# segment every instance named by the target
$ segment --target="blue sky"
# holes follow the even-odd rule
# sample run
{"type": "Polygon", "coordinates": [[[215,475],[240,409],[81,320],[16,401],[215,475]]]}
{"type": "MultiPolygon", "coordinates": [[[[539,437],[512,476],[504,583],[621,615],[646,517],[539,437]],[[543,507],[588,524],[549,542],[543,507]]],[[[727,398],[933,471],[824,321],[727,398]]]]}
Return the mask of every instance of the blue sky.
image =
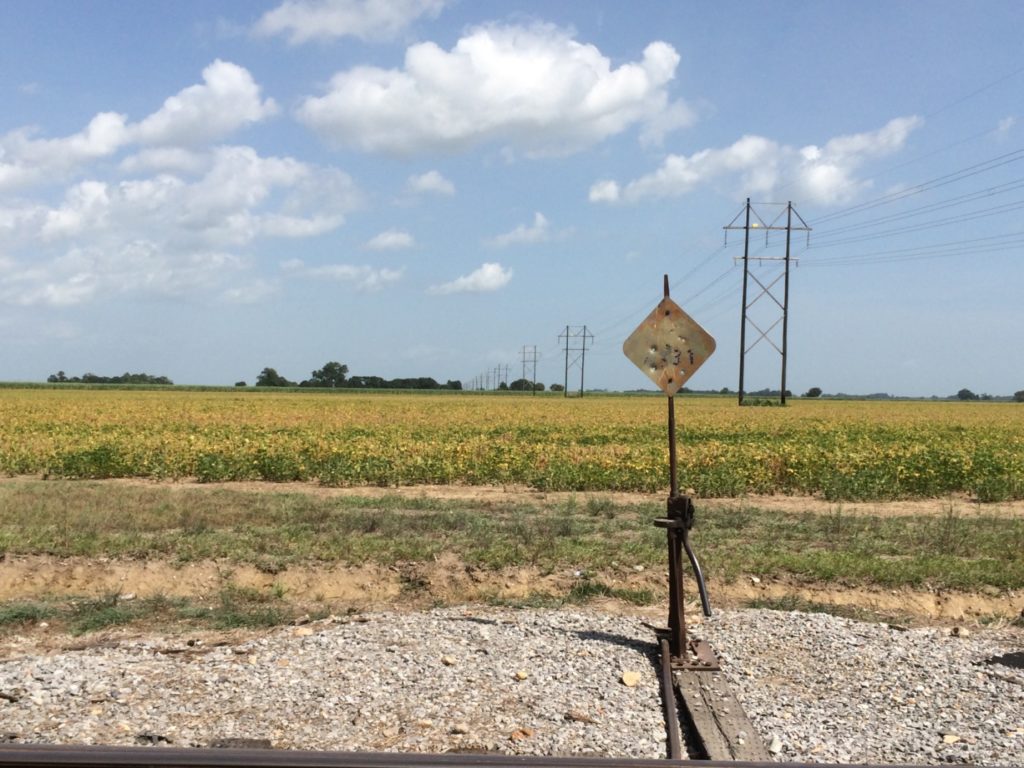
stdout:
{"type": "MultiPolygon", "coordinates": [[[[560,383],[565,371],[559,333],[585,324],[594,337],[586,358],[586,387],[630,390],[650,383],[621,353],[621,344],[660,298],[663,273],[670,274],[673,297],[717,339],[717,352],[689,383],[696,388],[737,387],[743,232],[722,233],[749,197],[768,220],[788,201],[813,230],[792,240],[788,386],[794,391],[947,395],[964,387],[998,395],[1024,389],[1020,260],[1024,247],[1023,5],[1018,2],[500,2],[453,0],[119,3],[5,2],[0,47],[0,325],[6,341],[0,379],[42,381],[49,374],[148,372],[182,383],[251,383],[265,365],[297,381],[331,359],[347,363],[353,374],[471,380],[502,365],[519,378],[523,348],[538,347],[538,380],[560,383]]],[[[779,355],[764,341],[747,355],[747,390],[778,385],[779,355]]],[[[778,258],[783,239],[754,233],[751,254],[778,258]]],[[[779,316],[766,296],[750,312],[762,329],[779,316]]],[[[780,271],[778,261],[753,262],[752,273],[768,285],[780,271]]]]}

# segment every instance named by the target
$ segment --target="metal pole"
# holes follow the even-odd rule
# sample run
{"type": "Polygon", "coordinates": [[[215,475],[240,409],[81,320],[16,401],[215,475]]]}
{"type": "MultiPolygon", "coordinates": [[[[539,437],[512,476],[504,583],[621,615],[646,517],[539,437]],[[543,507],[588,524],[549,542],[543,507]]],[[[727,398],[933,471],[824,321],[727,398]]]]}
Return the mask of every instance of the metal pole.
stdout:
{"type": "Polygon", "coordinates": [[[587,330],[586,325],[583,326],[582,341],[581,364],[580,393],[580,397],[582,397],[584,393],[584,383],[585,361],[585,355],[587,343],[587,330]]]}
{"type": "Polygon", "coordinates": [[[787,205],[786,248],[785,257],[784,297],[783,308],[782,347],[782,365],[780,399],[782,405],[786,405],[786,378],[787,356],[788,315],[790,265],[790,252],[792,207],[791,200],[787,205]]]}
{"type": "Polygon", "coordinates": [[[564,380],[563,393],[564,397],[568,397],[568,370],[569,362],[568,364],[569,350],[569,327],[567,324],[565,334],[566,343],[565,350],[565,365],[564,380]]]}
{"type": "Polygon", "coordinates": [[[739,405],[743,405],[744,397],[745,334],[747,321],[746,317],[748,292],[748,269],[749,247],[750,217],[750,198],[746,199],[745,232],[743,264],[744,268],[742,292],[742,303],[741,320],[738,401],[739,405]]]}
{"type": "Polygon", "coordinates": [[[537,349],[535,344],[533,347],[533,353],[532,364],[533,362],[531,384],[532,396],[535,396],[537,391],[536,382],[536,373],[537,353],[537,349]]]}

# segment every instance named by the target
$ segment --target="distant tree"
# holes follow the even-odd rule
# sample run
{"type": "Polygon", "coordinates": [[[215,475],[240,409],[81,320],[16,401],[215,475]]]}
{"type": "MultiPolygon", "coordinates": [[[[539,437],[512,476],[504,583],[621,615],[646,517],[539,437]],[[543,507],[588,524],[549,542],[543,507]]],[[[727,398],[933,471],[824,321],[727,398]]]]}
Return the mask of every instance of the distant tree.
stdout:
{"type": "Polygon", "coordinates": [[[286,387],[295,386],[295,384],[279,374],[273,368],[267,367],[262,370],[256,379],[255,386],[260,387],[286,387]]]}
{"type": "Polygon", "coordinates": [[[346,376],[349,370],[347,365],[332,361],[325,364],[321,369],[313,371],[309,380],[304,381],[299,385],[306,387],[337,388],[345,386],[346,376]]]}
{"type": "Polygon", "coordinates": [[[544,392],[545,386],[542,382],[535,382],[534,385],[534,391],[540,392],[544,392]]]}
{"type": "Polygon", "coordinates": [[[235,382],[234,386],[237,387],[246,387],[247,385],[248,384],[244,381],[237,381],[239,382],[235,382]]]}
{"type": "Polygon", "coordinates": [[[959,390],[956,396],[960,401],[979,400],[978,396],[969,389],[964,388],[964,389],[959,390]]]}
{"type": "Polygon", "coordinates": [[[92,373],[86,373],[79,377],[67,378],[63,370],[48,377],[47,381],[51,383],[61,383],[65,382],[97,384],[144,384],[173,385],[172,381],[167,376],[155,376],[143,373],[131,373],[127,372],[118,376],[103,376],[92,373]]]}
{"type": "Polygon", "coordinates": [[[822,389],[818,387],[811,387],[802,397],[809,398],[816,398],[822,396],[822,389]]]}
{"type": "Polygon", "coordinates": [[[508,389],[512,391],[530,391],[532,388],[532,384],[528,379],[520,378],[508,384],[508,389]]]}
{"type": "Polygon", "coordinates": [[[560,384],[554,383],[550,385],[550,392],[564,392],[564,386],[560,384]]]}
{"type": "Polygon", "coordinates": [[[1013,397],[1014,401],[1020,403],[1024,403],[1024,390],[1021,390],[1014,393],[1013,397]]]}
{"type": "Polygon", "coordinates": [[[460,380],[448,380],[442,388],[449,390],[457,390],[461,391],[463,388],[462,384],[460,380]]]}
{"type": "Polygon", "coordinates": [[[501,381],[498,387],[499,392],[500,391],[508,391],[510,388],[507,382],[501,381]]]}

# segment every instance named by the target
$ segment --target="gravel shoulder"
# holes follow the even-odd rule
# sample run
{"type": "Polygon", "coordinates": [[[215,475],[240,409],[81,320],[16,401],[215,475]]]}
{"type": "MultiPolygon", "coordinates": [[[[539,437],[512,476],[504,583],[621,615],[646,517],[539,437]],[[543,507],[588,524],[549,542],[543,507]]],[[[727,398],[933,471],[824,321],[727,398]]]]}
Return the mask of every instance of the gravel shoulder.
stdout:
{"type": "MultiPolygon", "coordinates": [[[[322,621],[263,633],[194,636],[104,635],[76,644],[40,646],[38,636],[8,637],[0,661],[0,740],[19,743],[160,744],[203,746],[222,738],[268,739],[277,748],[435,752],[457,750],[556,755],[589,754],[660,758],[666,754],[655,661],[656,645],[648,614],[615,615],[594,611],[551,611],[461,607],[419,612],[382,612],[322,621]],[[624,684],[625,672],[640,673],[636,685],[624,684]]],[[[818,614],[750,610],[720,612],[692,629],[710,642],[725,662],[725,673],[765,743],[778,739],[778,759],[840,762],[1014,765],[1024,750],[1024,630],[1009,628],[952,632],[947,628],[901,629],[818,614]]]]}

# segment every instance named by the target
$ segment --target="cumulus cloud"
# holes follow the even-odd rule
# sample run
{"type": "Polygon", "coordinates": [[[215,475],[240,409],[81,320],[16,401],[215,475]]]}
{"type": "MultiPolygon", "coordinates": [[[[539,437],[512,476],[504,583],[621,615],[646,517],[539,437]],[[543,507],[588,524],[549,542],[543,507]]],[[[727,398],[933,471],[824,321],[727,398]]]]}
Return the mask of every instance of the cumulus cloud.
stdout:
{"type": "Polygon", "coordinates": [[[550,239],[551,235],[550,225],[543,213],[535,212],[533,225],[521,224],[511,231],[496,236],[487,241],[490,245],[497,247],[504,247],[517,244],[532,244],[544,242],[550,239]]]}
{"type": "MultiPolygon", "coordinates": [[[[114,181],[85,180],[70,186],[59,203],[51,206],[36,202],[0,203],[0,249],[10,255],[11,267],[0,276],[0,300],[21,304],[68,305],[127,291],[179,296],[191,290],[214,292],[244,273],[250,266],[232,251],[265,237],[308,237],[329,231],[343,224],[345,213],[358,203],[358,193],[352,180],[337,170],[309,165],[290,158],[262,157],[251,148],[226,146],[209,153],[207,171],[190,181],[166,172],[149,178],[114,181]]],[[[241,301],[241,294],[224,293],[226,300],[241,301]]]]}
{"type": "Polygon", "coordinates": [[[658,41],[646,46],[641,60],[616,66],[594,46],[577,42],[565,31],[546,24],[528,27],[491,25],[470,30],[448,52],[430,41],[408,47],[402,70],[363,66],[335,74],[324,95],[307,97],[296,111],[299,119],[331,143],[371,151],[406,154],[427,150],[456,150],[486,142],[500,142],[532,155],[569,153],[595,144],[635,125],[650,125],[656,134],[679,122],[681,106],[668,103],[667,86],[674,77],[680,57],[671,45],[658,41]]]}
{"type": "Polygon", "coordinates": [[[450,282],[433,286],[428,289],[430,293],[442,295],[446,294],[470,292],[488,292],[495,291],[505,286],[512,278],[512,270],[503,268],[500,263],[492,263],[488,262],[469,274],[457,278],[450,282]]]}
{"type": "Polygon", "coordinates": [[[125,115],[112,112],[102,112],[93,117],[84,129],[69,136],[54,139],[36,138],[33,130],[22,128],[0,136],[0,191],[43,182],[52,182],[91,161],[111,156],[126,147],[141,144],[149,147],[123,161],[121,169],[130,173],[158,170],[198,172],[203,166],[201,155],[187,149],[198,144],[219,140],[247,125],[264,119],[278,111],[272,99],[261,99],[260,88],[246,69],[232,63],[216,60],[203,70],[203,83],[188,87],[166,100],[160,109],[136,123],[129,123],[125,115]]]}
{"type": "Polygon", "coordinates": [[[613,180],[605,180],[594,183],[589,190],[588,198],[590,202],[616,202],[619,198],[620,192],[618,183],[613,180]]]}
{"type": "Polygon", "coordinates": [[[351,284],[359,290],[368,291],[380,290],[386,285],[400,280],[404,274],[404,269],[375,268],[367,265],[333,264],[314,266],[306,265],[301,259],[291,259],[281,263],[282,270],[291,276],[318,279],[326,279],[338,282],[351,284]]]}
{"type": "Polygon", "coordinates": [[[370,250],[384,251],[385,250],[399,250],[413,247],[415,243],[414,238],[409,233],[396,230],[389,230],[380,233],[372,238],[366,243],[365,247],[370,250]]]}
{"type": "Polygon", "coordinates": [[[82,163],[109,156],[115,153],[129,140],[130,132],[124,115],[110,112],[104,112],[96,115],[83,130],[70,136],[54,139],[33,139],[34,131],[27,129],[19,129],[0,136],[0,190],[53,179],[53,175],[62,175],[82,163]]]}
{"type": "Polygon", "coordinates": [[[447,4],[447,0],[287,0],[280,5],[264,14],[256,23],[253,31],[260,36],[286,35],[290,44],[299,44],[311,41],[328,41],[347,36],[372,41],[393,39],[406,30],[414,21],[423,16],[436,18],[447,4]]]}
{"type": "Polygon", "coordinates": [[[188,146],[220,139],[245,125],[259,121],[276,113],[277,107],[272,99],[261,100],[261,88],[245,68],[217,59],[202,71],[203,83],[190,86],[165,100],[161,108],[142,120],[133,130],[138,141],[145,144],[188,146]]]}
{"type": "Polygon", "coordinates": [[[407,189],[411,192],[418,194],[436,194],[450,196],[455,195],[455,188],[453,183],[446,178],[439,172],[434,169],[423,174],[410,176],[407,183],[407,189]]]}
{"type": "Polygon", "coordinates": [[[867,160],[892,154],[903,148],[911,132],[924,123],[920,117],[912,116],[894,119],[876,131],[845,135],[831,139],[823,146],[809,145],[799,149],[781,144],[760,136],[745,136],[723,149],[705,149],[688,156],[670,154],[657,170],[621,186],[615,180],[602,180],[594,183],[589,190],[589,201],[611,203],[622,201],[633,202],[645,199],[681,196],[702,185],[725,184],[749,194],[768,194],[784,182],[795,182],[802,198],[824,204],[839,203],[850,199],[872,183],[856,178],[855,172],[867,160]]]}
{"type": "Polygon", "coordinates": [[[210,158],[208,153],[176,147],[156,147],[145,149],[122,160],[119,166],[122,171],[131,174],[138,174],[156,172],[167,172],[179,174],[194,175],[201,173],[209,166],[210,158]]]}

